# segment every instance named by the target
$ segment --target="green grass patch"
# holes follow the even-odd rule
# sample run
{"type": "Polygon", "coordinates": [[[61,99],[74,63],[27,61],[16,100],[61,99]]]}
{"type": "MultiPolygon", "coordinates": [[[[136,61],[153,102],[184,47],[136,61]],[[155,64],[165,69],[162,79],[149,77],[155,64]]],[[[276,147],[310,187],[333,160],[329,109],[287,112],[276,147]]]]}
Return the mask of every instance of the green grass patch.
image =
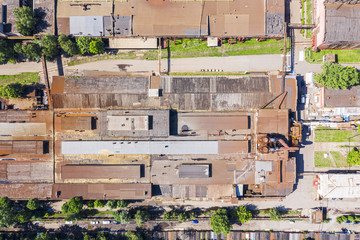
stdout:
{"type": "Polygon", "coordinates": [[[336,151],[332,151],[330,152],[335,162],[337,168],[338,167],[345,167],[349,166],[347,164],[346,156],[345,158],[340,152],[336,151]]]}
{"type": "Polygon", "coordinates": [[[360,63],[360,50],[358,49],[350,49],[338,50],[330,49],[322,50],[317,52],[313,52],[312,53],[310,49],[307,49],[306,54],[308,56],[309,56],[306,60],[311,63],[322,63],[324,54],[333,53],[337,55],[337,59],[339,63],[360,63]]]}
{"type": "MultiPolygon", "coordinates": [[[[354,130],[337,130],[331,129],[329,130],[315,130],[315,142],[348,142],[349,140],[348,138],[353,136],[357,134],[358,132],[354,130]]],[[[350,138],[350,142],[360,142],[360,135],[352,138],[350,138]]]]}
{"type": "Polygon", "coordinates": [[[324,156],[327,152],[321,151],[317,151],[315,152],[314,153],[314,163],[315,167],[333,167],[332,163],[331,162],[330,157],[329,155],[326,159],[324,156]]]}
{"type": "Polygon", "coordinates": [[[94,56],[86,58],[75,60],[71,61],[67,63],[68,66],[72,66],[86,63],[100,61],[106,60],[123,59],[134,59],[137,57],[136,54],[137,53],[131,52],[127,53],[120,53],[113,55],[108,55],[94,56]]]}
{"type": "MultiPolygon", "coordinates": [[[[306,0],[306,24],[312,24],[313,14],[313,3],[312,1],[314,0],[306,0]]],[[[307,29],[306,32],[306,36],[307,38],[311,38],[312,29],[311,31],[311,29],[307,29]]]]}
{"type": "Polygon", "coordinates": [[[25,72],[27,73],[23,73],[15,75],[0,75],[0,85],[3,86],[8,85],[6,84],[14,83],[29,84],[38,82],[40,77],[39,78],[39,74],[35,72],[36,73],[29,73],[25,72]]]}
{"type": "MultiPolygon", "coordinates": [[[[222,46],[218,47],[207,47],[207,40],[193,39],[179,39],[174,42],[172,41],[169,42],[170,54],[170,58],[183,58],[206,57],[219,57],[224,56],[247,55],[270,54],[281,54],[282,52],[284,43],[282,39],[281,40],[269,39],[259,42],[254,39],[250,39],[245,41],[244,43],[238,42],[235,43],[223,42],[222,46]]],[[[153,50],[144,53],[143,59],[148,60],[158,60],[158,50],[153,50]]],[[[168,58],[168,50],[163,48],[162,53],[162,58],[164,59],[168,58]]]]}
{"type": "Polygon", "coordinates": [[[113,215],[111,214],[115,211],[99,211],[94,215],[92,216],[100,216],[113,215]]]}

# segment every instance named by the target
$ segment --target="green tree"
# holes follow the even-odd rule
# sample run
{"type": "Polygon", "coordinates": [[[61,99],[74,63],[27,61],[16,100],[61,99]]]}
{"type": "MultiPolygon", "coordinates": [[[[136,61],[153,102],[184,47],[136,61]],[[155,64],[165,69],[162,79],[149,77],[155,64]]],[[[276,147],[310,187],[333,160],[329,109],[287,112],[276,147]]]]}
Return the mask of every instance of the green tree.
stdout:
{"type": "Polygon", "coordinates": [[[97,233],[96,240],[107,240],[106,236],[105,235],[104,231],[101,231],[97,233]]]}
{"type": "Polygon", "coordinates": [[[128,206],[129,202],[125,200],[117,200],[117,208],[126,208],[128,206]]]}
{"type": "Polygon", "coordinates": [[[27,204],[27,208],[31,210],[36,210],[41,207],[41,204],[39,200],[37,199],[32,199],[28,200],[27,204]]]}
{"type": "Polygon", "coordinates": [[[125,234],[125,236],[126,236],[128,240],[141,240],[143,239],[140,234],[141,233],[131,231],[127,231],[125,234]]]}
{"type": "Polygon", "coordinates": [[[16,221],[19,223],[25,223],[30,221],[32,215],[30,211],[22,210],[18,211],[17,210],[16,217],[16,221]]]}
{"type": "Polygon", "coordinates": [[[57,55],[58,55],[58,41],[56,36],[49,34],[47,34],[41,38],[40,44],[42,48],[42,52],[47,58],[51,59],[57,55]]]}
{"type": "Polygon", "coordinates": [[[63,50],[65,52],[69,55],[72,56],[79,54],[79,50],[77,45],[69,36],[62,34],[61,34],[58,39],[60,46],[63,50]]]}
{"type": "Polygon", "coordinates": [[[94,207],[94,201],[92,200],[90,200],[86,202],[86,206],[87,205],[89,209],[93,209],[94,207]]]}
{"type": "Polygon", "coordinates": [[[178,214],[178,221],[182,222],[186,222],[188,220],[188,216],[186,212],[182,212],[178,214]]]}
{"type": "Polygon", "coordinates": [[[0,63],[4,63],[11,59],[13,59],[14,55],[14,53],[11,46],[10,45],[6,40],[2,39],[0,39],[0,63]]]}
{"type": "Polygon", "coordinates": [[[105,206],[106,202],[102,200],[95,200],[94,202],[94,206],[97,208],[103,208],[105,206]]]}
{"type": "Polygon", "coordinates": [[[18,21],[15,21],[15,24],[18,31],[23,35],[28,36],[32,35],[35,29],[37,21],[35,14],[32,8],[28,7],[21,7],[19,8],[14,8],[13,12],[18,21]]]}
{"type": "Polygon", "coordinates": [[[252,218],[252,214],[250,210],[249,210],[244,206],[240,206],[235,209],[236,213],[237,219],[241,224],[245,223],[251,220],[252,218]]]}
{"type": "Polygon", "coordinates": [[[281,213],[278,209],[274,208],[272,208],[272,210],[271,208],[269,212],[270,216],[270,219],[273,220],[277,221],[281,220],[281,213]]]}
{"type": "Polygon", "coordinates": [[[124,211],[113,212],[112,214],[115,220],[123,224],[124,223],[130,222],[131,218],[129,211],[123,210],[124,211]]]}
{"type": "Polygon", "coordinates": [[[15,209],[13,201],[7,198],[8,197],[3,197],[1,198],[0,199],[0,228],[3,227],[9,227],[13,225],[15,223],[16,219],[16,209],[15,209]]]}
{"type": "Polygon", "coordinates": [[[55,239],[47,232],[42,232],[36,236],[35,240],[48,240],[55,239]]]}
{"type": "Polygon", "coordinates": [[[218,209],[215,213],[211,215],[210,220],[210,225],[213,231],[217,234],[224,233],[222,234],[227,235],[230,231],[232,229],[232,225],[230,223],[226,209],[218,209]]]}
{"type": "Polygon", "coordinates": [[[359,73],[358,73],[356,68],[352,67],[348,67],[340,66],[342,65],[335,63],[327,62],[320,68],[322,68],[322,72],[318,74],[315,74],[314,78],[315,82],[321,86],[324,86],[328,88],[341,89],[346,89],[349,87],[360,84],[359,83],[359,73]]]}
{"type": "Polygon", "coordinates": [[[23,95],[24,91],[24,87],[22,84],[18,83],[10,83],[3,87],[0,87],[0,95],[5,98],[19,98],[23,95]]]}
{"type": "Polygon", "coordinates": [[[171,218],[171,212],[169,211],[167,211],[163,213],[162,220],[167,221],[169,221],[171,218]]]}
{"type": "Polygon", "coordinates": [[[69,200],[69,201],[63,204],[62,209],[63,212],[66,213],[78,214],[82,211],[83,207],[83,202],[81,198],[79,197],[75,197],[70,199],[69,200]]]}
{"type": "Polygon", "coordinates": [[[92,236],[87,232],[86,232],[81,233],[83,234],[83,240],[96,240],[96,238],[92,236]]]}
{"type": "Polygon", "coordinates": [[[148,212],[140,210],[138,210],[135,215],[135,222],[137,223],[138,227],[141,227],[145,222],[149,220],[150,216],[148,212]]]}
{"type": "Polygon", "coordinates": [[[39,45],[33,42],[31,42],[24,45],[23,45],[20,43],[16,43],[14,47],[15,52],[21,55],[22,55],[30,60],[39,60],[41,55],[41,49],[39,45]]]}
{"type": "Polygon", "coordinates": [[[348,153],[347,158],[347,163],[350,165],[360,165],[360,154],[359,150],[354,148],[355,149],[353,149],[348,153]]]}
{"type": "Polygon", "coordinates": [[[116,209],[117,207],[117,200],[109,200],[106,205],[112,210],[112,209],[116,209]]]}
{"type": "Polygon", "coordinates": [[[93,40],[89,37],[79,36],[81,37],[76,38],[76,42],[81,54],[84,55],[90,53],[90,42],[93,40]]]}
{"type": "Polygon", "coordinates": [[[105,45],[101,38],[96,38],[92,40],[89,45],[89,49],[90,53],[97,54],[104,53],[105,51],[105,45]]]}

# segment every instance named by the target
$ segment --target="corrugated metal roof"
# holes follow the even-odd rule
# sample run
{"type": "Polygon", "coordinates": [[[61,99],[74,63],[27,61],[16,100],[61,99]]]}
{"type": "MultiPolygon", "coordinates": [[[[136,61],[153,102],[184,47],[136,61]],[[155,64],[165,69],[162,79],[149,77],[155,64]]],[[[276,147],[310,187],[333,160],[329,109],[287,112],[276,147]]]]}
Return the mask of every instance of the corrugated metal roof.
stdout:
{"type": "Polygon", "coordinates": [[[210,173],[211,169],[210,170],[211,166],[210,164],[183,164],[179,166],[179,178],[207,178],[211,177],[210,173]]]}

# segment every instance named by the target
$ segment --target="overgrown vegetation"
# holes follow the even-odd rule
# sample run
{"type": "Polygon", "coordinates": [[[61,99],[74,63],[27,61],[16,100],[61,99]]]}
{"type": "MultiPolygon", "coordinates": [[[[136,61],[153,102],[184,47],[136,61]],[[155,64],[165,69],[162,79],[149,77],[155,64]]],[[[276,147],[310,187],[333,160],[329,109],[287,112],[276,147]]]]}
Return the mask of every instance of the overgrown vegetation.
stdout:
{"type": "Polygon", "coordinates": [[[358,215],[341,215],[343,216],[338,216],[336,219],[337,223],[342,224],[340,223],[347,222],[356,222],[356,223],[360,222],[360,216],[358,215]]]}
{"type": "Polygon", "coordinates": [[[360,153],[358,149],[356,148],[355,148],[351,150],[347,156],[347,163],[350,165],[360,165],[360,153]]]}
{"type": "Polygon", "coordinates": [[[25,6],[24,7],[16,8],[12,11],[17,19],[18,19],[15,23],[17,30],[23,35],[27,36],[31,36],[34,32],[36,27],[37,19],[35,15],[35,13],[32,8],[25,6]]]}
{"type": "Polygon", "coordinates": [[[314,79],[317,85],[321,86],[322,88],[324,86],[328,88],[341,89],[346,89],[352,86],[358,85],[359,83],[359,74],[356,68],[352,67],[346,67],[336,63],[327,62],[320,68],[322,68],[322,72],[317,74],[315,74],[314,79]]]}

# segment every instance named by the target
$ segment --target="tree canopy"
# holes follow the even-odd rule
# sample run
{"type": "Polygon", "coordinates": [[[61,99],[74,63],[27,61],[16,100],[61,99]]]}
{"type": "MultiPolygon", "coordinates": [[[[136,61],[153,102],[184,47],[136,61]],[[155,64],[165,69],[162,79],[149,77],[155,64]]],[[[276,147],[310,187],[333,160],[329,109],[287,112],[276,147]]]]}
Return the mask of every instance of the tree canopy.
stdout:
{"type": "Polygon", "coordinates": [[[143,239],[140,234],[141,233],[131,231],[127,231],[125,234],[125,236],[126,236],[128,240],[141,240],[143,239]]]}
{"type": "Polygon", "coordinates": [[[83,202],[81,198],[79,197],[75,197],[70,199],[69,200],[69,201],[63,204],[62,209],[63,212],[66,213],[78,214],[82,211],[83,207],[83,202]]]}
{"type": "Polygon", "coordinates": [[[13,58],[14,56],[13,48],[10,45],[6,40],[2,39],[0,39],[0,63],[4,63],[13,58]]]}
{"type": "Polygon", "coordinates": [[[38,199],[30,199],[29,201],[28,199],[27,205],[26,205],[28,209],[32,210],[36,210],[41,207],[41,205],[38,199]]]}
{"type": "Polygon", "coordinates": [[[141,227],[145,222],[149,220],[150,216],[148,212],[140,210],[138,210],[135,215],[135,222],[137,223],[138,227],[141,227]]]}
{"type": "Polygon", "coordinates": [[[18,21],[14,21],[17,29],[22,35],[29,36],[33,34],[36,26],[37,20],[37,19],[34,12],[32,8],[24,6],[25,7],[15,8],[13,12],[18,21]]]}
{"type": "Polygon", "coordinates": [[[101,38],[96,38],[92,40],[89,45],[89,49],[90,53],[96,54],[103,53],[105,52],[105,48],[104,50],[105,45],[101,38]]]}
{"type": "Polygon", "coordinates": [[[346,67],[336,63],[327,62],[320,68],[322,68],[322,72],[318,74],[315,74],[314,81],[321,86],[324,86],[328,88],[341,89],[346,89],[349,87],[360,84],[359,83],[359,73],[358,73],[356,68],[352,67],[346,67]]]}
{"type": "Polygon", "coordinates": [[[350,165],[360,165],[360,154],[359,150],[354,148],[354,149],[351,150],[347,156],[347,163],[350,165]]]}
{"type": "Polygon", "coordinates": [[[124,211],[113,212],[112,214],[115,220],[123,224],[124,223],[130,222],[131,218],[129,211],[124,210],[124,211]]]}
{"type": "Polygon", "coordinates": [[[0,227],[9,227],[15,223],[16,219],[16,211],[14,207],[13,208],[14,202],[6,197],[2,197],[1,199],[0,197],[0,227]]]}
{"type": "Polygon", "coordinates": [[[89,54],[90,52],[90,42],[93,40],[89,37],[81,36],[77,38],[76,37],[76,42],[81,54],[83,55],[85,54],[89,54]]]}
{"type": "Polygon", "coordinates": [[[98,208],[103,208],[105,205],[107,203],[102,200],[95,200],[94,202],[94,206],[98,208]]]}
{"type": "Polygon", "coordinates": [[[16,43],[14,47],[15,52],[22,55],[30,60],[36,60],[40,59],[41,53],[41,49],[39,45],[33,42],[31,42],[24,45],[20,43],[16,43]]]}
{"type": "Polygon", "coordinates": [[[57,55],[58,53],[58,41],[55,35],[47,34],[41,38],[40,43],[42,50],[42,52],[47,58],[51,59],[57,55]]]}
{"type": "Polygon", "coordinates": [[[240,206],[235,209],[236,213],[237,219],[241,224],[245,223],[251,220],[252,219],[252,215],[251,211],[246,208],[246,206],[240,206]]]}
{"type": "Polygon", "coordinates": [[[222,234],[227,235],[230,231],[232,229],[232,225],[230,223],[226,209],[218,209],[210,218],[210,225],[213,231],[217,234],[224,233],[222,234]]]}
{"type": "Polygon", "coordinates": [[[63,34],[61,34],[58,39],[60,46],[63,50],[65,52],[69,55],[72,56],[76,55],[80,52],[79,51],[77,44],[68,36],[63,34]]]}

